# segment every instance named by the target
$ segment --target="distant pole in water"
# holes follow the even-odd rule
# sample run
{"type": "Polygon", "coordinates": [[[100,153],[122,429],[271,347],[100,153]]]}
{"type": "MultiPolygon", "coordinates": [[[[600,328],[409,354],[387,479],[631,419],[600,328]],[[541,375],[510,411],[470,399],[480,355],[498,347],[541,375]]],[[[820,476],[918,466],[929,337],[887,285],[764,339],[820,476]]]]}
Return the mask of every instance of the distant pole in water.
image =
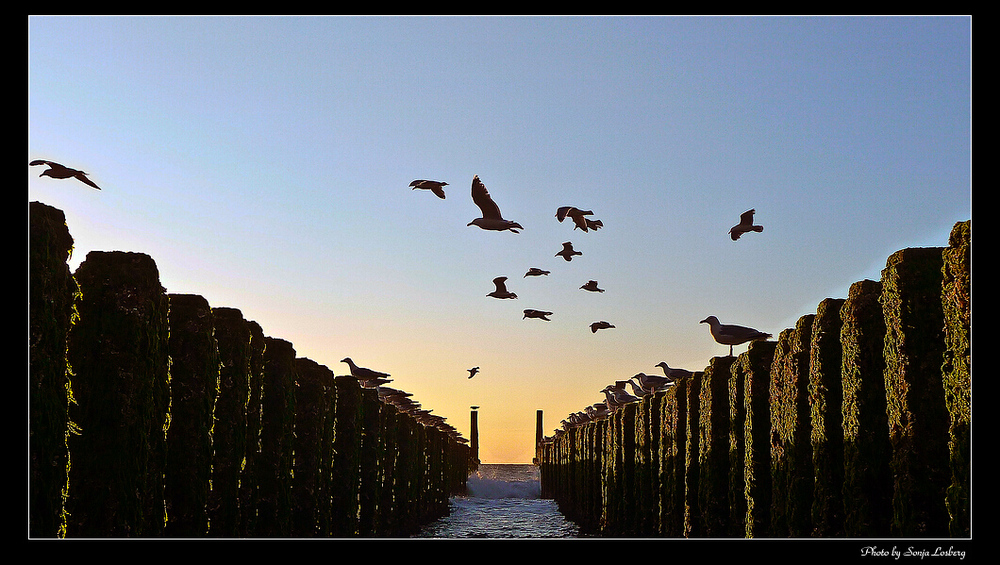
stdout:
{"type": "Polygon", "coordinates": [[[539,452],[539,448],[542,442],[543,434],[543,411],[539,409],[536,412],[536,431],[535,435],[536,447],[536,454],[533,463],[537,465],[540,461],[539,452]]]}
{"type": "Polygon", "coordinates": [[[472,406],[471,419],[471,430],[470,434],[471,440],[471,462],[473,468],[478,468],[479,462],[478,417],[478,411],[477,413],[478,406],[472,406]]]}

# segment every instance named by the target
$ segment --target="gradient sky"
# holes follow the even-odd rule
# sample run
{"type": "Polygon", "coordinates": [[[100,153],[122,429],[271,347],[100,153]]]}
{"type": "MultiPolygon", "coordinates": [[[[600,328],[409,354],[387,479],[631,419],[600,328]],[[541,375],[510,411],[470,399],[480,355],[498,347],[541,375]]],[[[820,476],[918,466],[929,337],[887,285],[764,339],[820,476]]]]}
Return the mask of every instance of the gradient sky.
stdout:
{"type": "Polygon", "coordinates": [[[713,341],[702,319],[710,315],[776,335],[828,297],[845,297],[852,282],[878,278],[889,254],[908,246],[944,246],[953,224],[971,218],[971,19],[956,17],[37,17],[28,23],[28,159],[48,159],[88,172],[101,192],[72,180],[39,179],[42,167],[27,167],[28,198],[63,210],[76,245],[69,265],[75,269],[90,250],[143,252],[154,258],[167,292],[201,294],[214,306],[237,307],[269,335],[291,341],[297,353],[346,375],[345,355],[363,366],[391,373],[394,383],[469,437],[470,406],[479,406],[480,458],[484,463],[527,463],[534,454],[535,412],[542,409],[547,436],[569,414],[603,399],[601,387],[639,372],[658,373],[657,362],[699,371],[729,349],[713,341]],[[490,232],[466,225],[480,214],[469,195],[473,175],[479,175],[506,216],[524,225],[522,233],[490,232]],[[592,210],[606,227],[586,234],[553,217],[563,204],[592,210]],[[727,232],[750,207],[765,230],[732,242],[727,232]],[[419,177],[447,181],[446,200],[407,187],[419,177]],[[518,300],[489,299],[493,277],[505,275],[518,300]],[[566,240],[584,253],[569,264],[554,255],[566,240]],[[551,322],[521,318],[525,307],[554,311],[551,322]],[[552,271],[548,277],[522,278],[529,266],[552,271]],[[599,281],[603,295],[578,289],[591,278],[599,281]],[[617,326],[594,334],[588,324],[600,319],[617,326]],[[466,368],[482,370],[470,381],[466,368]]]}

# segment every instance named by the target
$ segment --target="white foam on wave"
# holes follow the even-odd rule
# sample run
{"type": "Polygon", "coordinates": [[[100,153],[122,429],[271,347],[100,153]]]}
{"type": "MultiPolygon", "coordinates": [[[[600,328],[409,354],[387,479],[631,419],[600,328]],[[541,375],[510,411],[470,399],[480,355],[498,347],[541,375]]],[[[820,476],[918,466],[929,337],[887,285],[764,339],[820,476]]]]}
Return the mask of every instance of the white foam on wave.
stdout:
{"type": "Polygon", "coordinates": [[[540,497],[540,481],[518,481],[500,480],[484,478],[473,475],[468,478],[466,484],[467,496],[490,499],[514,498],[525,499],[535,499],[540,497]]]}

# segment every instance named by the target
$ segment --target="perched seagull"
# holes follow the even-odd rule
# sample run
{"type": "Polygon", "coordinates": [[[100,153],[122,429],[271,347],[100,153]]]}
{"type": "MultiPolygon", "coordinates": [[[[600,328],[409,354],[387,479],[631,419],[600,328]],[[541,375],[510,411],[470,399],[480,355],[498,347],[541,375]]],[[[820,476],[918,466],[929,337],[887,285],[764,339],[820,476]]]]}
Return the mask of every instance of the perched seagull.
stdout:
{"type": "Polygon", "coordinates": [[[96,184],[87,177],[85,172],[69,168],[55,162],[44,160],[33,160],[28,164],[32,166],[41,165],[47,165],[49,168],[43,171],[39,176],[48,176],[57,179],[75,178],[88,185],[96,189],[101,190],[96,184]]]}
{"type": "Polygon", "coordinates": [[[413,189],[425,189],[430,190],[441,199],[445,199],[445,193],[443,189],[449,183],[440,181],[424,180],[413,180],[409,186],[413,189]]]}
{"type": "Polygon", "coordinates": [[[537,268],[532,267],[525,273],[524,277],[530,276],[534,276],[549,275],[551,271],[548,271],[537,268]]]}
{"type": "Polygon", "coordinates": [[[594,280],[589,280],[586,284],[580,287],[581,289],[593,292],[597,292],[602,293],[606,290],[598,288],[598,282],[594,280]]]}
{"type": "Polygon", "coordinates": [[[476,174],[472,182],[472,189],[471,191],[473,200],[480,209],[482,213],[482,217],[475,219],[468,224],[468,226],[476,225],[482,229],[500,231],[509,230],[515,233],[520,233],[516,230],[524,228],[516,222],[503,219],[498,205],[494,202],[485,186],[476,174]]]}
{"type": "Polygon", "coordinates": [[[761,340],[765,340],[771,337],[771,334],[767,333],[751,328],[735,325],[721,324],[717,317],[710,316],[699,323],[709,323],[711,333],[716,342],[721,344],[730,346],[730,356],[732,356],[732,346],[739,345],[750,341],[761,340]]]}
{"type": "Polygon", "coordinates": [[[649,375],[639,372],[631,378],[635,380],[643,390],[650,392],[654,392],[665,389],[674,384],[673,379],[666,377],[662,377],[654,375],[649,375]]]}
{"type": "Polygon", "coordinates": [[[593,322],[595,323],[590,324],[590,328],[592,331],[592,333],[596,333],[600,329],[616,328],[615,326],[605,321],[593,322]]]}
{"type": "Polygon", "coordinates": [[[522,319],[528,318],[532,318],[541,319],[547,321],[552,321],[546,316],[552,315],[552,312],[536,310],[534,309],[526,309],[522,312],[524,314],[522,319]]]}
{"type": "Polygon", "coordinates": [[[630,379],[626,382],[632,387],[633,395],[639,398],[645,397],[647,395],[653,392],[652,390],[648,390],[644,388],[638,384],[634,381],[630,379]]]}
{"type": "Polygon", "coordinates": [[[582,255],[582,253],[574,250],[571,242],[563,242],[563,249],[554,256],[561,256],[567,261],[571,261],[574,255],[582,255]]]}
{"type": "Polygon", "coordinates": [[[351,374],[360,381],[369,381],[375,379],[383,379],[389,377],[389,374],[357,366],[350,357],[346,357],[340,361],[349,365],[351,374]]]}
{"type": "Polygon", "coordinates": [[[690,371],[683,369],[672,368],[668,366],[666,362],[660,362],[655,366],[661,367],[666,377],[670,378],[671,380],[675,380],[679,378],[683,378],[690,377],[693,373],[690,371]]]}
{"type": "Polygon", "coordinates": [[[500,299],[516,299],[517,295],[515,293],[507,291],[505,284],[507,277],[505,276],[501,276],[493,279],[496,289],[492,292],[488,293],[487,296],[491,296],[500,299]]]}
{"type": "Polygon", "coordinates": [[[467,370],[469,373],[469,379],[473,378],[479,371],[479,367],[477,366],[467,370]]]}
{"type": "Polygon", "coordinates": [[[750,209],[742,214],[740,217],[740,223],[737,225],[732,227],[729,232],[732,240],[735,241],[739,239],[743,234],[750,231],[761,232],[763,231],[763,226],[753,224],[754,209],[750,209]]]}

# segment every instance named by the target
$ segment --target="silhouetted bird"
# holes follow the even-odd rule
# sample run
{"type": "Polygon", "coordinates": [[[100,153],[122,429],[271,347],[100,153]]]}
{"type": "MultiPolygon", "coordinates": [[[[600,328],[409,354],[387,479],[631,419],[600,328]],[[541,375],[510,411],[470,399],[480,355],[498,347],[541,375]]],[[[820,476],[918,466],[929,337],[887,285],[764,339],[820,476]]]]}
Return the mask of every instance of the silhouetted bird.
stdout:
{"type": "Polygon", "coordinates": [[[509,292],[505,286],[506,276],[503,276],[492,279],[496,289],[486,295],[500,299],[516,299],[517,295],[513,292],[509,292]]]}
{"type": "Polygon", "coordinates": [[[582,252],[575,251],[571,242],[563,242],[563,249],[554,256],[561,256],[567,261],[571,261],[574,255],[582,255],[582,252]]]}
{"type": "Polygon", "coordinates": [[[668,366],[666,362],[660,362],[655,366],[661,367],[666,377],[673,379],[689,377],[693,374],[692,372],[684,369],[672,368],[668,366]]]}
{"type": "Polygon", "coordinates": [[[532,318],[541,319],[547,321],[551,321],[547,316],[554,314],[551,312],[532,309],[526,309],[522,312],[524,314],[522,319],[528,318],[532,318]]]}
{"type": "Polygon", "coordinates": [[[410,184],[411,189],[425,189],[430,190],[441,199],[445,199],[445,193],[443,187],[449,184],[446,182],[427,180],[413,180],[410,184]]]}
{"type": "Polygon", "coordinates": [[[502,218],[498,205],[494,202],[485,186],[476,174],[472,182],[472,197],[474,202],[481,209],[482,217],[472,220],[467,226],[476,225],[482,229],[500,231],[509,230],[515,233],[520,233],[516,230],[524,228],[516,222],[502,218]]]}
{"type": "Polygon", "coordinates": [[[640,387],[648,392],[656,392],[664,389],[674,384],[674,380],[666,376],[662,377],[654,375],[649,375],[639,372],[631,378],[638,382],[640,387]]]}
{"type": "Polygon", "coordinates": [[[600,329],[615,328],[615,326],[605,321],[593,322],[595,323],[590,324],[590,328],[592,331],[592,333],[596,333],[600,329]]]}
{"type": "Polygon", "coordinates": [[[750,231],[761,232],[763,231],[763,226],[753,224],[753,217],[756,210],[752,209],[743,213],[740,217],[740,223],[730,229],[731,240],[736,241],[744,234],[750,231]]]}
{"type": "Polygon", "coordinates": [[[602,293],[606,290],[598,288],[598,282],[594,280],[589,280],[586,284],[580,287],[581,289],[593,292],[597,292],[602,293]]]}
{"type": "Polygon", "coordinates": [[[43,165],[47,165],[49,168],[43,171],[39,176],[48,176],[57,179],[75,178],[88,185],[96,189],[101,190],[99,186],[97,185],[87,177],[85,172],[69,168],[55,162],[44,160],[33,160],[28,164],[32,166],[43,165]]]}
{"type": "Polygon", "coordinates": [[[589,210],[581,210],[572,206],[564,206],[557,209],[556,219],[561,222],[567,217],[571,218],[575,225],[574,230],[578,228],[585,232],[598,229],[604,225],[600,220],[590,220],[584,216],[593,215],[593,211],[589,210]]]}
{"type": "Polygon", "coordinates": [[[732,356],[732,346],[739,345],[750,341],[770,339],[771,334],[767,333],[751,328],[735,325],[721,324],[716,316],[710,316],[699,323],[709,323],[711,333],[713,337],[718,343],[730,346],[730,356],[732,356]]]}
{"type": "Polygon", "coordinates": [[[525,273],[524,277],[530,276],[534,276],[549,275],[551,271],[548,271],[537,268],[532,267],[525,273]]]}
{"type": "Polygon", "coordinates": [[[469,379],[473,378],[479,371],[479,367],[477,366],[467,370],[469,373],[469,379]]]}
{"type": "Polygon", "coordinates": [[[358,379],[360,381],[368,381],[374,379],[386,378],[390,376],[389,374],[357,366],[350,357],[346,357],[340,361],[349,365],[351,375],[358,379]]]}

